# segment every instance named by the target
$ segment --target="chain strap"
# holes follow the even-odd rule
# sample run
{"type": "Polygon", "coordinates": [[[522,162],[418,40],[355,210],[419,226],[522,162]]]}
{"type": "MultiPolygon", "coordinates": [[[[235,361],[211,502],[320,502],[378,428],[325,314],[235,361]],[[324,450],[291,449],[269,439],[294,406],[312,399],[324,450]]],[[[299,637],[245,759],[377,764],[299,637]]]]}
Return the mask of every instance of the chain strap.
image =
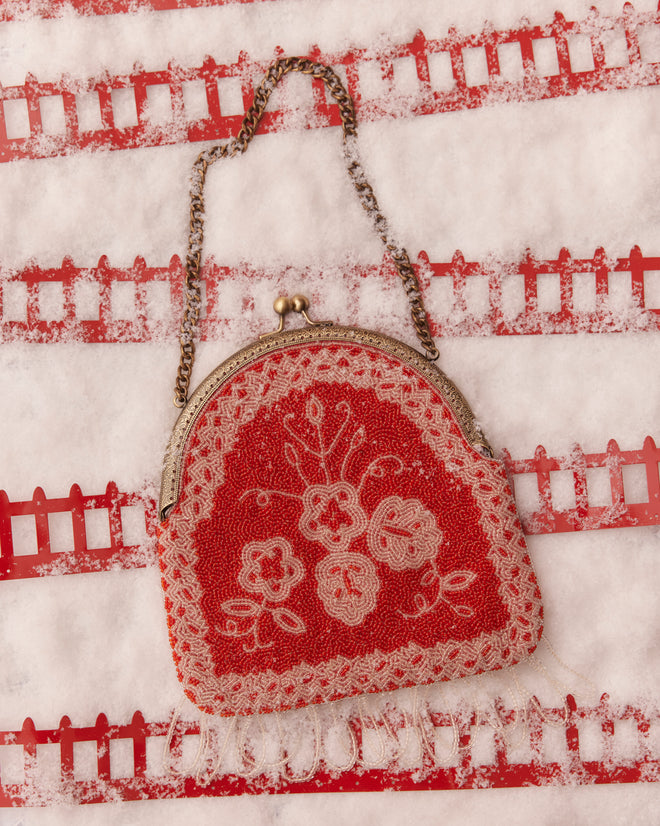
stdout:
{"type": "Polygon", "coordinates": [[[186,405],[195,354],[195,331],[199,317],[201,304],[200,272],[204,226],[204,185],[208,167],[221,158],[230,158],[245,152],[257,129],[274,89],[283,76],[293,71],[309,75],[322,80],[338,105],[343,127],[343,145],[347,169],[362,205],[371,217],[377,233],[392,257],[408,299],[412,321],[419,341],[428,360],[436,360],[439,354],[432,338],[418,280],[406,250],[393,242],[388,233],[387,223],[359,160],[356,145],[357,123],[352,99],[333,70],[329,67],[304,58],[290,57],[276,60],[270,67],[255,93],[254,100],[244,117],[238,135],[227,143],[215,146],[200,153],[192,168],[190,198],[190,229],[186,261],[185,306],[180,332],[180,360],[175,387],[174,403],[178,408],[186,405]]]}

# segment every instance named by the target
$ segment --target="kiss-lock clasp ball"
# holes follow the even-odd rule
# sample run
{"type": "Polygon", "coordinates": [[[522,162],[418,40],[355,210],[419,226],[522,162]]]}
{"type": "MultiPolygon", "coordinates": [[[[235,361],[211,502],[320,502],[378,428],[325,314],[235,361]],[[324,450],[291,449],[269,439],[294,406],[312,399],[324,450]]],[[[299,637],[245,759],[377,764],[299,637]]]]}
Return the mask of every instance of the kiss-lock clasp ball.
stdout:
{"type": "Polygon", "coordinates": [[[292,310],[292,302],[288,297],[284,296],[280,296],[273,302],[273,310],[281,317],[283,317],[292,310]]]}
{"type": "Polygon", "coordinates": [[[295,294],[291,299],[290,303],[291,309],[295,312],[305,315],[309,307],[309,301],[307,297],[301,294],[295,294]]]}

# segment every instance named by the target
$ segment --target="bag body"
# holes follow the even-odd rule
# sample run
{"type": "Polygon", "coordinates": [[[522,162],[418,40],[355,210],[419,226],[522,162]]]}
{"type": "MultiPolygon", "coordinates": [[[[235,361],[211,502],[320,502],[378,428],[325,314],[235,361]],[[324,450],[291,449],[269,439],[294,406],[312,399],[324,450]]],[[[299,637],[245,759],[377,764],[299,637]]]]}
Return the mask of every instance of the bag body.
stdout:
{"type": "Polygon", "coordinates": [[[267,713],[368,693],[458,678],[513,665],[533,652],[543,631],[541,598],[503,466],[493,458],[466,402],[448,378],[416,350],[383,335],[358,329],[323,325],[273,334],[240,351],[217,368],[195,391],[176,423],[165,461],[160,506],[159,554],[170,638],[178,674],[188,697],[204,712],[223,715],[267,713]]]}

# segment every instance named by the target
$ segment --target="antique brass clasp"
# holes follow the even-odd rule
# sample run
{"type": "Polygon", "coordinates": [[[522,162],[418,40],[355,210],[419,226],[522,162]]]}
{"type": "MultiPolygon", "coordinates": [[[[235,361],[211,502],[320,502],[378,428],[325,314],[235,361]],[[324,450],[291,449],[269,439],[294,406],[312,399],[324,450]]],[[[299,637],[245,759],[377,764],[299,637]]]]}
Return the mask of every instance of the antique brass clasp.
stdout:
{"type": "Polygon", "coordinates": [[[292,311],[301,315],[307,324],[311,326],[332,326],[333,321],[314,321],[308,314],[309,305],[310,303],[308,298],[301,294],[297,294],[290,298],[283,296],[278,297],[273,304],[273,308],[279,317],[279,322],[278,326],[275,330],[259,335],[260,339],[282,332],[284,328],[284,319],[286,315],[292,311]]]}

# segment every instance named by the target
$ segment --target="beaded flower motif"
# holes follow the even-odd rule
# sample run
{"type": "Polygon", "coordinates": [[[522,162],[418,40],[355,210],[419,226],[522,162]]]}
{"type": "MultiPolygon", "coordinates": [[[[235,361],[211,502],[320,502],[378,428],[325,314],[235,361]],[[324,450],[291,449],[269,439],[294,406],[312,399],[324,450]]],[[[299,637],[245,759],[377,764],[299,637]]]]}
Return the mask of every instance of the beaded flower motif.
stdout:
{"type": "MultiPolygon", "coordinates": [[[[351,406],[345,401],[339,402],[334,409],[343,419],[331,435],[324,406],[317,396],[311,394],[305,406],[305,428],[294,428],[295,413],[285,416],[284,426],[291,439],[283,445],[284,460],[297,472],[303,492],[254,488],[247,491],[240,497],[256,496],[257,505],[266,507],[274,495],[296,499],[302,504],[297,528],[305,539],[321,544],[328,552],[315,567],[316,592],[327,614],[348,626],[358,626],[375,610],[382,583],[373,559],[395,571],[426,568],[419,584],[436,592],[432,600],[422,593],[413,595],[414,613],[398,612],[412,619],[433,610],[442,602],[458,616],[465,618],[473,616],[473,608],[450,601],[448,594],[469,588],[477,574],[468,570],[458,570],[442,577],[435,563],[444,538],[434,516],[418,499],[386,496],[369,517],[363,506],[360,495],[370,478],[382,478],[387,472],[397,476],[405,469],[400,456],[387,454],[374,459],[356,480],[351,461],[366,439],[365,427],[361,425],[354,431],[342,458],[336,455],[336,450],[349,425],[352,415],[351,406]],[[352,544],[366,533],[367,548],[372,558],[361,552],[351,550],[352,544]],[[309,479],[309,466],[317,468],[318,479],[309,479]]],[[[231,636],[252,636],[251,650],[272,645],[261,641],[258,635],[259,618],[267,612],[281,629],[295,635],[307,631],[304,620],[282,604],[304,577],[304,567],[287,540],[279,536],[261,542],[250,542],[244,546],[238,581],[244,591],[259,594],[262,602],[241,598],[226,600],[221,607],[231,617],[222,633],[231,636]]]]}
{"type": "Polygon", "coordinates": [[[259,621],[264,614],[269,613],[276,625],[288,633],[301,634],[307,630],[304,621],[292,610],[277,604],[286,600],[295,586],[304,579],[304,567],[301,561],[293,555],[290,543],[282,537],[276,537],[262,542],[258,541],[247,543],[242,550],[242,564],[238,577],[239,583],[245,591],[259,595],[260,601],[244,598],[227,599],[221,606],[224,612],[231,617],[222,631],[223,635],[237,637],[252,636],[252,643],[243,645],[247,652],[272,646],[274,641],[264,642],[259,639],[259,621]]]}

